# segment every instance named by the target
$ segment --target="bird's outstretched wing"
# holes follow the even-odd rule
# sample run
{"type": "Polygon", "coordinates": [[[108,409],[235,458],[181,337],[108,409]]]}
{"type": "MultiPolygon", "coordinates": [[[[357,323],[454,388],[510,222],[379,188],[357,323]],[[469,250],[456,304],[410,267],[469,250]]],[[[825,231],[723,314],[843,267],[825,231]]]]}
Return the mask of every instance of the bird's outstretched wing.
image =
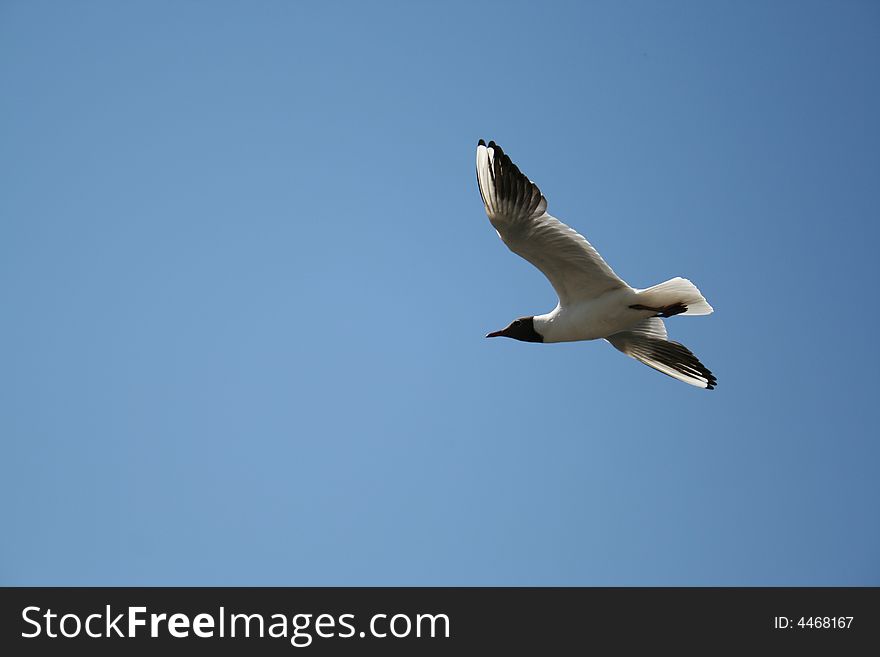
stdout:
{"type": "Polygon", "coordinates": [[[656,370],[694,386],[713,390],[718,380],[699,360],[689,349],[679,343],[668,340],[667,333],[663,320],[653,316],[638,323],[628,330],[611,335],[607,339],[615,348],[656,370]]]}
{"type": "Polygon", "coordinates": [[[491,223],[509,249],[537,267],[551,282],[563,306],[595,298],[612,289],[626,287],[626,283],[619,278],[584,237],[546,212],[547,203],[539,188],[524,175],[496,143],[479,140],[476,156],[477,180],[486,211],[491,223]]]}

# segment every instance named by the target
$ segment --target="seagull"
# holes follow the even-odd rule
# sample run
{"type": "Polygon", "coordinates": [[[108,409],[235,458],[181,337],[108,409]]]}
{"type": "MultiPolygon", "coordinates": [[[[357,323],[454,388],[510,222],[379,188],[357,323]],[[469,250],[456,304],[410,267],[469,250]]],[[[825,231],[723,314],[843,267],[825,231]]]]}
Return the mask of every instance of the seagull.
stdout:
{"type": "Polygon", "coordinates": [[[604,339],[621,352],[660,372],[696,387],[713,390],[717,379],[683,344],[669,340],[663,319],[678,315],[708,315],[714,310],[691,281],[678,277],[645,289],[633,288],[619,278],[595,249],[581,234],[547,213],[547,202],[537,185],[527,178],[495,142],[479,139],[476,155],[477,181],[488,218],[501,239],[510,250],[535,266],[548,278],[558,297],[558,305],[549,313],[516,319],[503,329],[489,333],[486,337],[506,337],[528,342],[548,343],[604,339]]]}

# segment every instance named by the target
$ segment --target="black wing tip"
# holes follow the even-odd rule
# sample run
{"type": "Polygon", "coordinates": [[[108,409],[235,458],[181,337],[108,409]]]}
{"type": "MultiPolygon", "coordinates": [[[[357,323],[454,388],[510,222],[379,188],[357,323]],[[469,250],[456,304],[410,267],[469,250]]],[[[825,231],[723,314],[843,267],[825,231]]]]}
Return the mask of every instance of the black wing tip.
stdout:
{"type": "Polygon", "coordinates": [[[695,357],[694,357],[699,368],[700,373],[706,380],[706,389],[710,390],[714,390],[717,384],[717,380],[716,376],[695,357]]]}
{"type": "Polygon", "coordinates": [[[667,356],[675,357],[665,362],[682,374],[689,377],[705,379],[705,389],[714,390],[717,384],[717,378],[689,349],[680,343],[672,341],[664,341],[655,345],[654,354],[658,361],[663,362],[662,356],[665,352],[667,356]],[[665,345],[671,345],[672,351],[666,351],[665,345]]]}
{"type": "Polygon", "coordinates": [[[483,146],[487,148],[493,149],[494,153],[496,157],[501,158],[505,157],[503,150],[494,140],[490,140],[487,145],[484,139],[478,139],[478,147],[483,146]]]}
{"type": "MultiPolygon", "coordinates": [[[[495,189],[490,193],[493,197],[490,217],[494,214],[509,214],[516,220],[533,217],[538,209],[546,210],[546,200],[537,185],[527,178],[510,158],[494,140],[490,140],[485,147],[493,151],[491,159],[488,164],[487,170],[495,189]]],[[[486,206],[486,196],[481,186],[481,194],[486,206]]],[[[477,147],[485,145],[485,141],[480,139],[477,147]]]]}
{"type": "Polygon", "coordinates": [[[697,359],[697,362],[701,368],[700,374],[706,379],[706,384],[705,389],[710,390],[714,390],[717,384],[717,379],[713,373],[704,366],[697,359]]]}

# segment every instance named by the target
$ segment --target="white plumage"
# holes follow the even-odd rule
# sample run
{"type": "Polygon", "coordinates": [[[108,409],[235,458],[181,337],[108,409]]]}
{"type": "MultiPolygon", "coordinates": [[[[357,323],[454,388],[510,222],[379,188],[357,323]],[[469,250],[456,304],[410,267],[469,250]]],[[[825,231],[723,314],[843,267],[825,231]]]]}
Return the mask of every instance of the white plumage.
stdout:
{"type": "Polygon", "coordinates": [[[662,317],[710,314],[713,310],[694,284],[686,279],[678,277],[646,289],[637,289],[628,285],[617,275],[583,236],[548,213],[546,200],[537,186],[521,173],[497,144],[480,140],[476,155],[477,180],[489,220],[508,248],[534,265],[548,278],[559,298],[556,308],[543,315],[520,318],[503,330],[490,333],[488,337],[503,336],[533,342],[554,342],[605,339],[622,352],[663,373],[695,386],[713,389],[717,380],[685,346],[668,340],[662,317]]]}

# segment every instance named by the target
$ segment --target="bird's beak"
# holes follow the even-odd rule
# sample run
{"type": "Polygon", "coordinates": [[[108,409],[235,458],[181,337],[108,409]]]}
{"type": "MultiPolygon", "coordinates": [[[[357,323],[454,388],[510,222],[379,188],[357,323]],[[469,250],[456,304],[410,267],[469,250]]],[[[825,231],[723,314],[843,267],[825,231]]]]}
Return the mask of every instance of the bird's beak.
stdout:
{"type": "Polygon", "coordinates": [[[498,330],[500,331],[491,332],[486,335],[487,338],[497,337],[501,337],[505,336],[505,331],[503,330],[498,330]]]}

